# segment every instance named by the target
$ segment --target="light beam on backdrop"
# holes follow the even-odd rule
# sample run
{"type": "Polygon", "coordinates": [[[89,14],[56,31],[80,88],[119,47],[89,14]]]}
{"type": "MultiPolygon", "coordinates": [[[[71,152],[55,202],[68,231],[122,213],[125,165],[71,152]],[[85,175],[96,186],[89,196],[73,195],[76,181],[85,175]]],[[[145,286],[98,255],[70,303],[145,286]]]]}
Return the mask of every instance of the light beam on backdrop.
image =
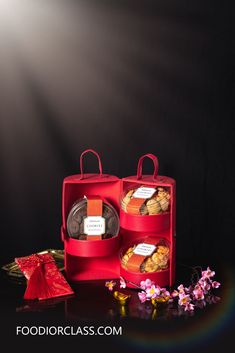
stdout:
{"type": "MultiPolygon", "coordinates": [[[[91,128],[99,130],[106,138],[107,147],[121,132],[122,136],[128,128],[128,134],[134,142],[138,141],[138,137],[128,125],[128,118],[135,116],[137,126],[141,125],[143,117],[135,103],[143,96],[148,96],[149,110],[148,115],[157,118],[152,106],[156,107],[155,101],[159,102],[159,110],[166,101],[169,89],[161,78],[166,73],[176,77],[181,76],[181,80],[189,80],[193,72],[190,68],[191,62],[184,66],[184,71],[188,72],[182,77],[180,54],[173,48],[174,56],[170,59],[166,48],[172,35],[177,39],[181,38],[184,28],[180,27],[173,31],[165,18],[160,15],[141,17],[138,12],[128,21],[128,13],[124,8],[119,9],[117,3],[113,10],[108,1],[100,1],[100,6],[90,1],[63,1],[43,0],[39,2],[32,0],[1,0],[1,9],[0,16],[3,32],[2,39],[5,45],[5,54],[1,66],[6,76],[4,81],[8,81],[10,72],[13,81],[19,82],[21,94],[29,97],[25,99],[25,105],[32,106],[36,111],[33,116],[39,114],[31,96],[36,88],[54,113],[53,119],[58,131],[63,130],[64,141],[72,147],[77,140],[77,135],[70,132],[77,129],[81,144],[86,143],[92,143],[91,128]],[[154,92],[147,77],[153,75],[147,70],[154,65],[156,78],[154,92]],[[114,109],[120,111],[119,119],[112,119],[108,113],[114,109]],[[146,23],[148,25],[145,36],[141,33],[146,23]],[[150,51],[153,43],[156,50],[150,51]],[[79,134],[82,129],[83,133],[79,134]]],[[[140,131],[146,130],[151,135],[149,119],[140,131]]],[[[44,128],[37,126],[43,122],[36,118],[37,133],[44,128]]],[[[20,96],[11,89],[15,82],[10,85],[11,96],[20,96]]],[[[21,122],[26,119],[27,114],[20,114],[21,122]]],[[[159,130],[164,128],[159,119],[158,126],[159,130]]],[[[123,140],[130,140],[123,135],[123,140]]],[[[162,133],[157,138],[161,139],[162,133]]]]}
{"type": "MultiPolygon", "coordinates": [[[[170,167],[165,173],[175,174],[174,170],[184,170],[184,177],[193,182],[197,174],[197,183],[206,186],[207,173],[205,153],[208,149],[208,134],[211,130],[208,121],[210,78],[213,62],[207,54],[213,32],[207,19],[211,17],[211,6],[197,3],[194,10],[184,2],[175,4],[173,0],[166,1],[110,0],[40,0],[0,0],[0,116],[1,120],[0,137],[0,159],[5,198],[8,204],[3,222],[7,228],[14,211],[20,229],[27,235],[39,219],[41,228],[35,229],[37,240],[43,242],[49,233],[57,231],[60,214],[60,190],[62,178],[78,170],[78,157],[81,151],[90,147],[97,149],[104,158],[103,162],[113,174],[123,176],[121,167],[125,165],[125,175],[132,174],[138,148],[145,152],[152,150],[162,159],[161,165],[163,174],[167,162],[170,167]],[[191,165],[191,156],[196,150],[197,160],[191,168],[184,169],[186,164],[191,165]],[[11,204],[17,204],[19,209],[12,211],[11,204]],[[195,166],[200,162],[200,176],[195,166]],[[43,209],[47,199],[47,212],[43,209]],[[110,159],[110,154],[118,157],[110,159]],[[40,233],[45,234],[43,239],[40,233]]],[[[177,218],[184,225],[183,217],[191,218],[190,207],[201,202],[201,194],[194,195],[189,203],[187,192],[178,199],[189,206],[177,218]]],[[[206,216],[204,211],[203,215],[193,228],[195,234],[201,229],[206,216]]],[[[183,237],[187,240],[189,230],[188,223],[184,226],[183,237]]],[[[29,236],[28,249],[35,241],[29,236]]]]}
{"type": "MultiPolygon", "coordinates": [[[[36,217],[40,217],[43,224],[47,223],[43,217],[43,212],[36,212],[32,210],[31,200],[33,193],[38,205],[43,203],[43,192],[34,192],[39,189],[50,193],[53,182],[45,179],[50,175],[63,175],[67,169],[66,161],[70,167],[76,160],[74,146],[101,146],[105,149],[113,144],[122,150],[117,136],[121,136],[130,146],[138,136],[129,128],[127,119],[134,114],[137,126],[143,122],[133,99],[127,91],[136,91],[135,86],[141,86],[144,92],[149,81],[143,79],[141,75],[136,75],[135,61],[129,60],[141,54],[141,44],[133,36],[133,31],[127,19],[122,20],[122,14],[104,13],[87,1],[62,1],[44,0],[40,1],[26,0],[0,0],[0,78],[1,106],[0,104],[1,126],[0,132],[2,176],[10,186],[7,197],[10,203],[15,203],[19,205],[18,213],[22,213],[22,229],[26,231],[24,214],[27,210],[28,222],[34,224],[36,217]],[[110,112],[114,110],[119,111],[118,118],[113,120],[110,112]],[[122,21],[128,34],[119,33],[122,21]],[[129,80],[128,87],[123,86],[123,80],[129,80]],[[129,52],[134,54],[128,58],[129,52]]],[[[28,243],[33,246],[33,238],[28,243]]],[[[48,214],[45,219],[50,222],[48,214]]],[[[137,16],[137,22],[141,21],[137,16]]],[[[27,228],[31,227],[27,222],[27,228]]]]}
{"type": "MultiPolygon", "coordinates": [[[[76,0],[0,0],[0,157],[3,192],[7,205],[5,227],[16,217],[17,226],[28,239],[27,245],[29,250],[37,240],[43,243],[48,239],[48,234],[57,229],[60,216],[60,190],[62,178],[78,169],[78,157],[82,149],[89,147],[99,150],[109,171],[121,176],[121,164],[126,166],[125,174],[134,173],[137,145],[146,152],[154,149],[158,155],[164,154],[164,159],[172,166],[177,165],[184,170],[186,161],[191,159],[189,146],[192,136],[196,141],[200,156],[203,152],[203,142],[207,143],[207,134],[203,135],[194,125],[206,124],[203,114],[199,114],[201,106],[193,103],[199,88],[203,101],[206,78],[206,68],[199,52],[207,49],[208,36],[201,23],[189,27],[187,21],[181,22],[181,8],[172,1],[166,2],[143,1],[76,0]],[[157,10],[152,11],[151,6],[154,2],[158,4],[157,10]],[[119,160],[109,158],[111,154],[120,156],[119,160]],[[198,116],[191,123],[187,116],[198,116]],[[30,236],[33,228],[36,239],[30,236]],[[32,227],[40,223],[38,230],[32,227]],[[175,148],[170,147],[169,140],[175,148]],[[47,199],[46,213],[44,208],[47,199]]],[[[191,6],[188,11],[182,5],[185,17],[190,16],[191,6]]],[[[202,171],[199,179],[203,182],[205,177],[202,171]]]]}
{"type": "MultiPolygon", "coordinates": [[[[37,240],[44,241],[48,238],[47,225],[52,223],[53,217],[58,220],[60,208],[58,192],[62,176],[72,172],[68,169],[77,163],[79,152],[75,150],[77,145],[81,148],[101,146],[107,150],[111,144],[121,152],[127,148],[132,149],[132,144],[138,137],[137,133],[129,129],[128,122],[129,117],[135,116],[136,125],[142,124],[142,117],[135,103],[136,87],[141,87],[141,91],[149,90],[148,80],[135,73],[139,71],[134,59],[142,54],[142,45],[137,37],[133,36],[132,26],[121,11],[116,13],[111,10],[103,10],[87,1],[19,0],[0,0],[0,124],[0,149],[2,186],[7,185],[3,190],[9,208],[6,216],[17,214],[18,229],[28,238],[27,245],[30,250],[37,240]],[[43,206],[46,195],[51,195],[48,207],[51,211],[45,214],[43,206]],[[42,236],[34,227],[35,223],[41,223],[42,236]],[[112,119],[111,111],[118,111],[118,119],[112,119]],[[120,136],[127,141],[125,146],[119,143],[120,136]],[[29,236],[32,228],[35,233],[34,237],[29,236]],[[124,28],[119,27],[123,22],[124,28]],[[129,82],[126,87],[125,80],[129,82]],[[58,179],[53,179],[57,175],[58,179]]],[[[135,28],[143,21],[137,16],[135,28]]],[[[5,222],[7,228],[13,220],[8,218],[5,222]]]]}

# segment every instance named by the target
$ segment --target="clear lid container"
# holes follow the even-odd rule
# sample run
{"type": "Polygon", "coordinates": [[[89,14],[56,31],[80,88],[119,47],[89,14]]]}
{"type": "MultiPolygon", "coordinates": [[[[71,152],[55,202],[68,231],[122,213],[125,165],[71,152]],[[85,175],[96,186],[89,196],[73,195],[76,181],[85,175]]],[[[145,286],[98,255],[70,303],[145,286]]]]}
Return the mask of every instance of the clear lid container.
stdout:
{"type": "MultiPolygon", "coordinates": [[[[73,205],[68,215],[67,220],[67,230],[68,236],[80,240],[87,240],[87,235],[84,231],[84,222],[87,217],[87,198],[83,198],[76,201],[73,205]]],[[[119,222],[119,218],[117,213],[114,207],[110,204],[104,201],[103,202],[103,209],[102,216],[105,222],[105,230],[103,235],[102,233],[102,239],[108,239],[118,235],[120,226],[119,222]]]]}
{"type": "Polygon", "coordinates": [[[121,199],[121,206],[122,210],[128,213],[136,215],[155,215],[170,211],[170,193],[169,188],[160,186],[151,186],[141,185],[137,187],[135,183],[134,185],[130,186],[123,191],[121,199]]]}
{"type": "MultiPolygon", "coordinates": [[[[156,239],[156,247],[149,256],[143,256],[143,261],[139,265],[138,272],[144,273],[157,272],[168,269],[169,265],[170,254],[170,250],[168,241],[163,238],[156,239]]],[[[149,245],[148,242],[148,237],[143,239],[138,239],[138,242],[132,244],[121,252],[120,257],[122,267],[128,270],[128,262],[132,255],[136,253],[140,254],[141,250],[137,251],[137,246],[145,244],[149,245]]],[[[142,246],[142,251],[147,251],[147,246],[143,247],[142,246]]],[[[150,251],[152,245],[150,245],[150,251]]]]}

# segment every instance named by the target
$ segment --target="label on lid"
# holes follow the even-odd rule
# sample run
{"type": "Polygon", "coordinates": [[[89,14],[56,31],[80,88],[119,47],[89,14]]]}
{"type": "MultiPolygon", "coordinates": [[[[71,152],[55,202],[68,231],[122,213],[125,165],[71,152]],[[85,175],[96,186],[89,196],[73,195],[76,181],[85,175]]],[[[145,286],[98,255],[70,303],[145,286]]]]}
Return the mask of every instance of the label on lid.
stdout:
{"type": "Polygon", "coordinates": [[[146,243],[141,243],[137,245],[133,252],[135,254],[144,256],[148,256],[153,255],[151,254],[155,251],[156,247],[155,245],[146,243]]]}
{"type": "Polygon", "coordinates": [[[147,199],[152,197],[156,191],[156,189],[155,188],[147,187],[141,187],[137,189],[132,196],[132,197],[137,198],[147,199]]]}
{"type": "Polygon", "coordinates": [[[105,220],[103,217],[99,216],[89,216],[84,219],[84,233],[87,235],[101,235],[105,233],[105,220]]]}

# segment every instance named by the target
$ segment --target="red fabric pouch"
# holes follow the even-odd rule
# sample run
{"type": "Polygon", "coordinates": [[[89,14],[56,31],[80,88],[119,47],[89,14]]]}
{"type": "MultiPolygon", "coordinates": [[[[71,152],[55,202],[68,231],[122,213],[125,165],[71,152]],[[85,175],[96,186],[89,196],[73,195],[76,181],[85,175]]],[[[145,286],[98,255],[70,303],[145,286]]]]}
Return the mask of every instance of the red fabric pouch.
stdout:
{"type": "Polygon", "coordinates": [[[73,290],[69,285],[64,277],[57,267],[54,258],[49,254],[33,254],[29,256],[16,258],[15,261],[25,276],[27,280],[27,287],[24,295],[24,299],[37,299],[41,300],[68,295],[74,294],[73,290]]]}

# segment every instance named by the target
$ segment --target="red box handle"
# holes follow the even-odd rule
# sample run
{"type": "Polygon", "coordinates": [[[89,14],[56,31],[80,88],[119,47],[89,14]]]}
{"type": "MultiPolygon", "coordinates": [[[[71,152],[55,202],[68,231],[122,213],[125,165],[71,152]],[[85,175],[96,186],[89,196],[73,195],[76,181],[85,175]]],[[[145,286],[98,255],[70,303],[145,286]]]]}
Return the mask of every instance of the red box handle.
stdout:
{"type": "Polygon", "coordinates": [[[84,179],[83,164],[83,159],[84,155],[90,152],[94,154],[97,158],[98,159],[99,171],[99,175],[101,178],[103,173],[102,170],[102,165],[101,160],[99,154],[95,151],[91,149],[88,149],[86,150],[81,154],[80,159],[80,172],[81,174],[80,179],[84,179]]]}
{"type": "Polygon", "coordinates": [[[138,180],[142,178],[142,171],[143,161],[146,157],[151,159],[153,162],[154,166],[153,179],[157,179],[158,172],[159,166],[158,159],[155,155],[151,154],[146,154],[142,156],[141,156],[138,162],[137,171],[137,178],[138,180]]]}

